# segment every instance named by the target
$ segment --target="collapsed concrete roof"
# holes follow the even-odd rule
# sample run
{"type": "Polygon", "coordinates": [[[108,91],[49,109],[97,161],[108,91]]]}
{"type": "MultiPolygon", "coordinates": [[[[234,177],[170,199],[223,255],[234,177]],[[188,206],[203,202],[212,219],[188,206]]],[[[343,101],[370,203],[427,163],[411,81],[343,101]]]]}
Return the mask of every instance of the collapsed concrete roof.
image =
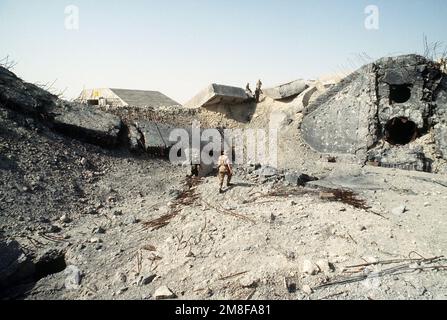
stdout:
{"type": "Polygon", "coordinates": [[[300,94],[309,87],[306,81],[301,79],[297,80],[275,87],[271,88],[263,89],[264,94],[271,98],[275,100],[280,100],[299,95],[300,94]]]}
{"type": "Polygon", "coordinates": [[[407,145],[411,142],[433,130],[437,152],[440,156],[447,160],[447,75],[442,73],[436,63],[416,54],[389,58],[384,58],[363,67],[350,75],[329,90],[310,105],[301,125],[303,139],[314,149],[322,153],[355,155],[363,161],[372,161],[379,165],[390,166],[425,171],[430,171],[430,164],[434,160],[428,155],[407,145]],[[385,143],[379,145],[380,140],[385,143]]]}
{"type": "Polygon", "coordinates": [[[236,87],[229,86],[216,84],[212,84],[200,92],[184,105],[187,107],[192,108],[196,108],[205,107],[213,105],[222,103],[227,104],[234,104],[241,103],[245,101],[249,98],[244,89],[236,87]]]}
{"type": "Polygon", "coordinates": [[[159,107],[180,106],[180,104],[167,96],[157,91],[135,90],[111,88],[96,88],[83,90],[77,100],[84,103],[88,103],[95,100],[99,104],[98,100],[102,98],[105,104],[120,107],[128,106],[135,107],[159,107]]]}

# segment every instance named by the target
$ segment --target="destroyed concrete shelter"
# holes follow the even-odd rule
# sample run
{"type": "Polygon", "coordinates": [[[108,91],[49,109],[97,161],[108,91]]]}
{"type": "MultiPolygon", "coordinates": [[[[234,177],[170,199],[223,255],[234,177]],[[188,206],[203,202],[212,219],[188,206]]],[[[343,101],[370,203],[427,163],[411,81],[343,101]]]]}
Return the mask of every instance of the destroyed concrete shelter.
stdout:
{"type": "MultiPolygon", "coordinates": [[[[38,86],[22,80],[9,70],[0,66],[0,279],[0,299],[146,300],[165,299],[265,300],[388,299],[445,299],[447,290],[446,274],[447,222],[445,218],[447,175],[447,76],[436,62],[417,55],[378,59],[342,79],[326,80],[298,80],[264,89],[258,104],[241,88],[212,84],[183,106],[158,92],[112,89],[85,89],[75,102],[65,101],[38,86]],[[272,118],[276,120],[278,160],[276,164],[260,162],[258,158],[233,165],[232,185],[219,192],[216,166],[201,167],[197,178],[184,154],[194,155],[200,151],[220,156],[206,147],[208,135],[204,134],[200,145],[184,144],[177,150],[170,138],[173,129],[184,129],[192,139],[191,131],[218,131],[217,136],[225,129],[266,133],[271,128],[272,118]],[[169,152],[176,152],[180,162],[166,160],[169,152]]],[[[266,142],[261,138],[244,135],[245,141],[266,142]]]]}
{"type": "Polygon", "coordinates": [[[302,123],[301,130],[303,138],[312,148],[321,153],[338,155],[342,154],[355,156],[359,160],[369,164],[411,170],[432,172],[433,162],[437,160],[441,164],[436,172],[445,172],[445,160],[447,160],[447,78],[436,63],[416,54],[391,58],[384,58],[366,66],[351,74],[318,98],[308,109],[302,123]]]}

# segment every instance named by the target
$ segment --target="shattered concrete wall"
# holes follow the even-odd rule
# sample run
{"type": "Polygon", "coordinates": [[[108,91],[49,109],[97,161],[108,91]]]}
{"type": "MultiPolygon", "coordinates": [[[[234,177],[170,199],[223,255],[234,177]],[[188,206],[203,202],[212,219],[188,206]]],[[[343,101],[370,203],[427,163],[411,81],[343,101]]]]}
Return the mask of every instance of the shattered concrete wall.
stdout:
{"type": "Polygon", "coordinates": [[[439,156],[424,154],[424,149],[417,145],[417,139],[433,132],[437,152],[446,159],[447,148],[446,141],[446,120],[447,96],[446,76],[439,69],[436,63],[416,54],[389,58],[384,58],[363,67],[347,77],[310,105],[301,127],[303,138],[312,148],[321,153],[338,154],[352,154],[362,161],[410,170],[431,171],[431,163],[439,156]]]}

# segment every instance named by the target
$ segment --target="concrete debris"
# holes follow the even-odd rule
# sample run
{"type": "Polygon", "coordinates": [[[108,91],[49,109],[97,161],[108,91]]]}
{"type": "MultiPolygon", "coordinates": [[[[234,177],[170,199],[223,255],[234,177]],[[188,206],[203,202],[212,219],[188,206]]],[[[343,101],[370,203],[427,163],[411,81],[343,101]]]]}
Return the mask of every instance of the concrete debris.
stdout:
{"type": "Polygon", "coordinates": [[[65,282],[65,288],[68,290],[77,290],[80,288],[81,280],[81,272],[79,268],[75,266],[71,265],[64,270],[65,277],[66,275],[65,282]]]}
{"type": "Polygon", "coordinates": [[[399,215],[404,213],[408,211],[406,205],[402,205],[398,207],[397,207],[393,209],[392,208],[392,213],[395,215],[399,215]]]}
{"type": "Polygon", "coordinates": [[[103,227],[99,226],[100,227],[95,227],[92,231],[93,234],[105,234],[106,232],[106,231],[103,227]]]}
{"type": "Polygon", "coordinates": [[[223,85],[216,84],[212,84],[199,93],[188,102],[185,105],[186,107],[191,108],[195,108],[206,107],[218,104],[236,104],[245,102],[249,97],[243,88],[234,87],[223,85]]]}
{"type": "Polygon", "coordinates": [[[135,216],[131,215],[130,215],[126,217],[123,222],[124,222],[125,225],[132,225],[138,222],[138,221],[135,216]]]}
{"type": "Polygon", "coordinates": [[[72,221],[67,215],[63,215],[60,219],[61,222],[64,223],[70,223],[72,221]]]}
{"type": "Polygon", "coordinates": [[[117,283],[121,284],[125,284],[127,282],[127,278],[126,274],[125,274],[121,272],[120,272],[116,274],[115,278],[117,283]]]}
{"type": "Polygon", "coordinates": [[[316,275],[320,272],[320,268],[316,264],[309,260],[304,260],[301,266],[301,272],[308,275],[316,275]]]}
{"type": "Polygon", "coordinates": [[[278,170],[276,168],[268,166],[264,166],[259,169],[253,172],[255,174],[262,177],[266,177],[266,178],[275,176],[278,174],[278,170]]]}
{"type": "Polygon", "coordinates": [[[280,100],[298,95],[308,88],[308,83],[304,80],[295,80],[295,81],[275,87],[266,89],[263,89],[264,94],[271,98],[275,100],[280,100]]]}
{"type": "Polygon", "coordinates": [[[311,86],[302,92],[298,97],[299,101],[300,101],[302,106],[303,106],[303,109],[308,107],[312,100],[312,98],[318,90],[318,88],[314,86],[311,86]]]}
{"type": "Polygon", "coordinates": [[[314,292],[313,291],[312,288],[308,285],[303,285],[302,288],[302,290],[305,294],[310,295],[314,292]]]}
{"type": "Polygon", "coordinates": [[[244,275],[240,280],[240,285],[244,288],[253,288],[257,287],[260,281],[260,279],[252,276],[250,275],[244,275]]]}
{"type": "Polygon", "coordinates": [[[144,286],[148,285],[153,282],[156,277],[156,275],[152,275],[148,276],[141,276],[138,278],[137,285],[140,286],[144,286]]]}
{"type": "Polygon", "coordinates": [[[175,299],[177,296],[165,285],[158,288],[153,295],[156,300],[173,299],[175,299]]]}
{"type": "Polygon", "coordinates": [[[319,180],[316,178],[310,177],[309,175],[302,173],[301,173],[294,171],[289,171],[285,173],[285,181],[291,185],[296,186],[303,186],[309,182],[319,180]]]}
{"type": "Polygon", "coordinates": [[[326,259],[321,259],[317,261],[316,264],[322,273],[328,274],[334,271],[335,269],[333,265],[326,259]]]}
{"type": "Polygon", "coordinates": [[[88,160],[87,159],[83,157],[84,158],[81,158],[80,162],[82,166],[86,166],[88,164],[88,160]]]}

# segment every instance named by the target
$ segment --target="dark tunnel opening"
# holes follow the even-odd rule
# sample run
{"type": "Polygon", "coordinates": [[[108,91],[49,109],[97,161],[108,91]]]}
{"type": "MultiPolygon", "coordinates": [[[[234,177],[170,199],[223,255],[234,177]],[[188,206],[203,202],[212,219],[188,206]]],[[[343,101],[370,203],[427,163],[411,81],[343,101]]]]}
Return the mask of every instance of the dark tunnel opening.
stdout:
{"type": "Polygon", "coordinates": [[[385,135],[386,141],[393,145],[404,145],[409,143],[413,141],[417,138],[418,134],[417,125],[412,121],[404,117],[400,117],[398,118],[394,118],[387,122],[385,129],[385,135]]]}
{"type": "Polygon", "coordinates": [[[412,85],[408,84],[405,84],[401,85],[390,85],[390,104],[397,103],[404,103],[408,101],[411,97],[411,89],[412,85]]]}

